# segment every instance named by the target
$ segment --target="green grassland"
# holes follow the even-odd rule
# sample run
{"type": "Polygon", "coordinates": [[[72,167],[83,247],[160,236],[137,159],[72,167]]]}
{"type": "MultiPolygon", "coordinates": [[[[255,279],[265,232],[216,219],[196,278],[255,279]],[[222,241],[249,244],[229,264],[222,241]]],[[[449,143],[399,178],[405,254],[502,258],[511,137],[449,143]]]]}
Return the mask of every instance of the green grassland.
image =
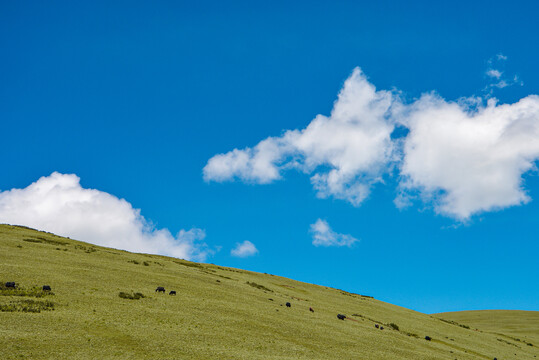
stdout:
{"type": "Polygon", "coordinates": [[[436,314],[436,316],[444,319],[461,323],[465,323],[476,328],[494,333],[499,335],[499,341],[515,341],[539,346],[539,311],[501,310],[481,310],[479,311],[469,311],[453,312],[436,314]]]}
{"type": "Polygon", "coordinates": [[[477,325],[469,326],[456,320],[439,318],[382,302],[372,298],[331,288],[304,283],[281,277],[207,264],[201,264],[162,256],[131,253],[97,246],[22,227],[0,225],[0,284],[13,280],[19,285],[16,290],[0,287],[0,358],[6,359],[377,359],[536,359],[539,354],[538,327],[529,328],[528,344],[508,333],[505,337],[477,325]],[[52,286],[52,293],[40,291],[41,285],[52,286]],[[165,287],[167,294],[154,292],[157,286],[165,287]],[[168,296],[168,290],[177,290],[177,296],[168,296]],[[339,313],[348,316],[344,321],[336,318],[339,313]],[[383,326],[385,330],[375,329],[375,324],[383,326]]]}

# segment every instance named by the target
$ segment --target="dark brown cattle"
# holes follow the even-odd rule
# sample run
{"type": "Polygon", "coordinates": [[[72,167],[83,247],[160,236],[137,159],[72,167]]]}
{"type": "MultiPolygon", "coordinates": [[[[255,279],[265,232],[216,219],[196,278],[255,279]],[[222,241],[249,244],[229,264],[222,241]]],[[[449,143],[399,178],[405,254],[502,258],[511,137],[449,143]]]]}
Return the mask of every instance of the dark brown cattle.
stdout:
{"type": "Polygon", "coordinates": [[[311,307],[310,306],[309,311],[314,313],[314,309],[311,307]]]}

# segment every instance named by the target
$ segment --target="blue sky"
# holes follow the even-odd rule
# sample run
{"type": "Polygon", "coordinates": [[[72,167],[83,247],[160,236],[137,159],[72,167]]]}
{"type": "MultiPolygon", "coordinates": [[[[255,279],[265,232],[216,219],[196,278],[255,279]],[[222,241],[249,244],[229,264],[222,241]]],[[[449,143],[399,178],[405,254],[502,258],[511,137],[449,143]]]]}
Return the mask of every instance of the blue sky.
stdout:
{"type": "Polygon", "coordinates": [[[86,4],[59,2],[5,2],[0,7],[0,116],[2,139],[0,143],[0,222],[19,223],[104,245],[172,254],[344,289],[424,312],[476,309],[538,309],[539,279],[537,232],[539,213],[539,182],[536,171],[539,119],[535,94],[539,93],[536,2],[454,2],[434,5],[430,2],[271,2],[94,2],[86,4]],[[320,113],[328,127],[319,132],[303,132],[320,113]],[[373,87],[374,102],[358,111],[355,107],[373,87]],[[355,110],[360,126],[340,127],[355,110]],[[506,129],[501,139],[487,135],[497,126],[506,129]],[[271,150],[258,151],[257,144],[270,137],[271,150]],[[381,140],[372,144],[355,137],[356,133],[381,140]],[[329,182],[327,174],[340,168],[335,184],[329,182]],[[379,115],[370,105],[387,102],[379,115]],[[225,156],[213,167],[207,167],[217,154],[225,156]],[[403,196],[407,207],[397,207],[394,200],[403,196]],[[274,161],[258,161],[257,154],[273,157],[274,161]],[[331,114],[341,103],[344,116],[331,114]],[[365,118],[374,119],[368,127],[361,125],[365,118]],[[229,153],[236,149],[242,160],[229,153]],[[118,227],[109,219],[121,219],[118,227]]]}

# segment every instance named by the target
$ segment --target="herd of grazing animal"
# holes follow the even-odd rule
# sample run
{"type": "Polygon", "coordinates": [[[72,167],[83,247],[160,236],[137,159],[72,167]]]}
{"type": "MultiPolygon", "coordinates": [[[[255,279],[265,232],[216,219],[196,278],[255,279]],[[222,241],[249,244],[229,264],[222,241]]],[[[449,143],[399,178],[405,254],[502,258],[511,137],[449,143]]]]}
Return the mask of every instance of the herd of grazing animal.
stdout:
{"type": "MultiPolygon", "coordinates": [[[[17,286],[15,282],[6,282],[5,284],[5,288],[10,288],[14,289],[18,287],[17,286]]],[[[155,291],[156,292],[160,292],[164,293],[166,292],[164,287],[158,286],[155,291]]],[[[43,291],[51,291],[51,286],[49,285],[43,285],[42,288],[43,291]]],[[[177,294],[175,290],[171,290],[169,293],[169,295],[175,295],[177,294]]],[[[290,307],[290,303],[286,303],[288,304],[286,305],[290,307]]]]}
{"type": "MultiPolygon", "coordinates": [[[[15,282],[6,282],[5,285],[6,288],[10,288],[15,289],[17,286],[15,282]]],[[[164,287],[160,286],[158,286],[155,291],[155,292],[160,293],[166,293],[166,291],[164,287]]],[[[49,285],[43,285],[42,288],[43,291],[51,291],[51,286],[49,285]]],[[[342,314],[337,314],[337,318],[340,320],[344,320],[348,317],[347,316],[342,314]]],[[[384,329],[384,327],[377,324],[374,324],[375,328],[382,330],[384,329]]],[[[175,295],[177,294],[175,290],[171,290],[168,295],[175,295]]],[[[291,308],[291,304],[290,302],[286,302],[286,307],[291,308]]],[[[425,339],[429,341],[431,340],[431,336],[426,336],[425,339]]],[[[314,309],[311,307],[309,307],[309,311],[313,313],[314,313],[314,309]]],[[[269,299],[272,300],[273,302],[273,299],[269,299]]]]}
{"type": "MultiPolygon", "coordinates": [[[[14,282],[6,282],[5,285],[6,288],[11,288],[15,289],[16,287],[16,283],[14,282]]],[[[155,291],[155,292],[160,293],[166,293],[165,288],[161,286],[158,286],[155,291]]],[[[49,285],[43,285],[42,290],[45,291],[51,291],[51,286],[49,285]]],[[[339,314],[338,313],[337,318],[341,320],[345,320],[347,318],[344,314],[339,314]]],[[[176,295],[176,291],[172,289],[169,293],[169,295],[176,295]]],[[[290,308],[291,307],[291,303],[290,302],[286,302],[286,307],[290,308]]],[[[381,327],[377,324],[375,324],[375,327],[380,329],[383,330],[383,327],[381,327]]],[[[309,311],[313,313],[314,313],[314,309],[311,307],[309,307],[309,311]]],[[[426,336],[425,339],[427,340],[431,340],[430,336],[426,336]]]]}
{"type": "MultiPolygon", "coordinates": [[[[14,282],[6,282],[5,285],[6,288],[16,288],[16,283],[14,282]]],[[[158,286],[155,291],[155,292],[160,293],[166,293],[166,291],[164,287],[160,286],[158,286]]],[[[50,285],[43,285],[42,290],[45,291],[51,291],[51,289],[50,285]]],[[[338,313],[337,318],[341,320],[345,320],[347,316],[338,313]]],[[[175,295],[177,294],[175,290],[171,290],[168,295],[175,295]]],[[[290,302],[286,302],[286,307],[290,308],[291,307],[291,303],[290,302]]],[[[309,311],[313,313],[314,313],[314,309],[311,307],[309,307],[309,311]]],[[[379,328],[378,324],[377,323],[374,327],[379,328]]]]}
{"type": "MultiPolygon", "coordinates": [[[[346,315],[341,314],[337,314],[337,318],[344,321],[347,317],[346,315]]],[[[375,328],[382,330],[384,330],[384,327],[378,324],[374,324],[375,328]]],[[[290,302],[286,302],[286,307],[291,307],[291,303],[290,302]]],[[[309,311],[313,313],[314,313],[314,309],[311,307],[309,307],[309,311]]],[[[428,340],[432,339],[428,336],[424,339],[428,340]]],[[[272,300],[274,299],[269,299],[272,300]]]]}
{"type": "MultiPolygon", "coordinates": [[[[17,286],[15,282],[6,282],[5,285],[6,288],[10,288],[14,289],[18,287],[17,286]]],[[[51,291],[51,286],[49,285],[43,285],[42,288],[43,291],[51,291]]]]}
{"type": "MultiPolygon", "coordinates": [[[[16,282],[6,282],[5,284],[5,288],[9,288],[13,289],[17,288],[16,282]]],[[[48,291],[50,292],[52,290],[50,285],[43,285],[42,287],[42,291],[48,291]]],[[[159,286],[159,287],[156,288],[155,292],[160,292],[164,293],[166,292],[164,287],[159,286]]],[[[171,290],[169,293],[169,295],[175,295],[177,294],[175,290],[171,290]]]]}
{"type": "MultiPolygon", "coordinates": [[[[13,289],[17,288],[17,286],[15,282],[6,282],[5,284],[5,288],[9,288],[13,289]]],[[[155,292],[160,292],[164,293],[166,292],[164,287],[159,286],[159,287],[156,288],[155,292]]],[[[42,288],[43,291],[51,291],[51,286],[49,285],[43,285],[42,288]]],[[[175,290],[171,290],[169,293],[169,295],[175,295],[177,294],[175,290]]],[[[287,302],[287,306],[290,306],[289,302],[288,304],[287,302]]]]}
{"type": "MultiPolygon", "coordinates": [[[[158,286],[155,291],[155,292],[162,293],[166,293],[165,288],[161,286],[158,286]]],[[[177,294],[175,290],[171,290],[169,293],[169,295],[175,295],[177,294]]]]}
{"type": "MultiPolygon", "coordinates": [[[[6,282],[5,284],[5,288],[10,288],[14,289],[18,287],[17,286],[15,282],[6,282]]],[[[158,286],[155,291],[155,292],[160,293],[166,293],[165,288],[161,286],[158,286]]],[[[51,286],[49,285],[43,285],[42,288],[43,291],[51,291],[51,286]]],[[[337,318],[344,321],[347,317],[346,315],[341,314],[337,314],[337,318]]],[[[379,325],[380,324],[374,324],[375,328],[382,330],[384,329],[384,327],[379,325]]],[[[176,291],[172,289],[169,293],[169,295],[176,295],[176,291]]],[[[430,341],[433,339],[429,336],[425,336],[425,340],[430,341]]],[[[286,302],[286,307],[291,308],[291,304],[290,302],[286,302]]],[[[311,307],[309,307],[309,311],[313,313],[314,313],[314,309],[311,307]]],[[[273,301],[273,299],[269,300],[273,301]]],[[[494,358],[494,360],[498,359],[494,358]]]]}
{"type": "MultiPolygon", "coordinates": [[[[16,288],[16,283],[14,282],[6,282],[5,285],[6,288],[16,288]]],[[[164,287],[160,286],[158,286],[155,291],[155,292],[160,293],[166,293],[166,291],[164,287]]],[[[51,286],[49,285],[43,285],[42,290],[45,291],[51,291],[51,286]]],[[[337,318],[341,320],[345,320],[347,316],[338,313],[337,318]]],[[[177,294],[175,290],[171,290],[168,295],[175,295],[177,294]]],[[[291,303],[290,302],[286,302],[286,307],[290,308],[291,307],[291,303]]],[[[311,307],[309,307],[309,311],[313,313],[314,313],[314,309],[311,307]]],[[[374,326],[379,329],[379,327],[378,323],[374,326]]],[[[380,328],[383,329],[383,327],[380,328]]]]}

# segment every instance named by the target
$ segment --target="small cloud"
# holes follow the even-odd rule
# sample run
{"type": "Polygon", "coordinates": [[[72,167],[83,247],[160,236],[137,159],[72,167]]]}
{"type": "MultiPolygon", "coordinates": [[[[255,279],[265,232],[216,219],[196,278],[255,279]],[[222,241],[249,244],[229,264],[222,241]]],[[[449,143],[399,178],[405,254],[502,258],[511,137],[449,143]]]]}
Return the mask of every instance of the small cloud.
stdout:
{"type": "Polygon", "coordinates": [[[511,85],[505,80],[502,80],[497,83],[491,85],[492,87],[496,87],[502,89],[500,88],[504,88],[511,85]]]}
{"type": "Polygon", "coordinates": [[[312,244],[315,246],[323,246],[327,247],[332,246],[345,246],[350,247],[359,240],[347,234],[340,234],[333,231],[326,220],[318,219],[315,223],[310,225],[310,230],[313,234],[313,240],[312,244]]]}
{"type": "Polygon", "coordinates": [[[502,76],[502,72],[498,70],[494,69],[490,69],[486,72],[487,76],[498,79],[502,76]]]}
{"type": "Polygon", "coordinates": [[[492,88],[496,88],[501,89],[514,85],[518,85],[523,86],[523,82],[519,80],[518,76],[515,75],[512,80],[502,79],[497,78],[499,79],[497,80],[501,80],[495,83],[490,84],[485,88],[487,89],[491,88],[490,93],[492,96],[492,88]]]}
{"type": "Polygon", "coordinates": [[[493,82],[487,85],[483,90],[492,96],[494,88],[501,89],[514,85],[518,85],[522,86],[523,82],[519,79],[517,75],[509,76],[504,75],[504,71],[499,69],[505,67],[505,62],[508,57],[500,53],[495,56],[491,58],[487,61],[488,69],[485,73],[493,82]]]}
{"type": "Polygon", "coordinates": [[[235,248],[231,250],[231,255],[237,257],[245,258],[246,257],[252,256],[258,253],[259,252],[258,250],[253,243],[247,240],[243,241],[245,242],[240,243],[236,243],[236,247],[235,248]]]}
{"type": "Polygon", "coordinates": [[[401,186],[400,191],[397,195],[393,202],[394,202],[394,204],[399,210],[403,210],[412,206],[413,205],[412,196],[409,192],[403,191],[404,186],[401,186]]]}

